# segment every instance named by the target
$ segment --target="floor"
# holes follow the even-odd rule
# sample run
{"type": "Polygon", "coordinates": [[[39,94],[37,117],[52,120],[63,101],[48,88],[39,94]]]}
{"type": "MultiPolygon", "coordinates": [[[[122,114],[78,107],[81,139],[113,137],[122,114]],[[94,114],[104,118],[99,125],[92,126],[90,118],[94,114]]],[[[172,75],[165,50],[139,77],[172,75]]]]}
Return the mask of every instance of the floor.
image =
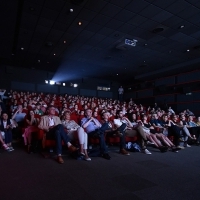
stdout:
{"type": "Polygon", "coordinates": [[[200,200],[200,146],[193,146],[180,151],[177,153],[170,152],[162,153],[155,148],[149,147],[153,155],[146,155],[142,153],[132,152],[130,156],[119,155],[117,147],[113,146],[109,148],[111,157],[111,161],[98,157],[93,157],[91,162],[73,159],[67,155],[63,156],[65,163],[60,165],[55,161],[55,157],[45,158],[39,153],[27,154],[21,146],[15,144],[15,151],[11,152],[6,152],[0,148],[0,200],[14,200],[23,199],[27,200],[60,199],[80,200],[84,199],[91,200],[127,200],[131,199],[138,200],[174,200],[200,200]]]}

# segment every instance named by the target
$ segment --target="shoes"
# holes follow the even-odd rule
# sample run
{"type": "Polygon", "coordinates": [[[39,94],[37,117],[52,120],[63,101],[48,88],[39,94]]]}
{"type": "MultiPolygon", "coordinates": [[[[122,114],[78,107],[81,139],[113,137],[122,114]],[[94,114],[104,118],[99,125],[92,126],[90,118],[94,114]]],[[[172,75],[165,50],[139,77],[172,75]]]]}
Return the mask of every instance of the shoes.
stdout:
{"type": "Polygon", "coordinates": [[[14,151],[14,149],[12,146],[10,147],[9,148],[10,151],[14,151]]]}
{"type": "Polygon", "coordinates": [[[151,155],[152,153],[146,149],[145,149],[143,150],[142,151],[142,152],[148,155],[151,155]]]}
{"type": "Polygon", "coordinates": [[[159,147],[159,149],[163,154],[163,152],[167,152],[168,148],[169,147],[164,146],[160,146],[162,147],[159,147]]]}
{"type": "Polygon", "coordinates": [[[170,148],[172,149],[171,150],[174,152],[179,152],[177,151],[182,149],[181,148],[174,146],[170,148]]]}
{"type": "Polygon", "coordinates": [[[179,145],[180,146],[176,146],[177,148],[182,149],[186,149],[184,147],[179,145]]]}
{"type": "Polygon", "coordinates": [[[84,160],[87,161],[91,161],[91,158],[87,157],[87,159],[85,156],[84,160]]]}
{"type": "Polygon", "coordinates": [[[184,144],[184,147],[192,147],[190,145],[186,144],[184,144]]]}
{"type": "Polygon", "coordinates": [[[74,152],[78,150],[75,146],[72,145],[68,147],[68,149],[70,152],[74,152]]]}
{"type": "Polygon", "coordinates": [[[146,144],[149,145],[154,145],[154,143],[149,141],[148,140],[146,144]]]}
{"type": "Polygon", "coordinates": [[[121,149],[120,149],[119,153],[123,155],[127,155],[127,156],[131,154],[123,148],[121,149]]]}
{"type": "Polygon", "coordinates": [[[58,156],[57,158],[57,162],[61,164],[65,163],[64,162],[64,159],[63,161],[62,156],[58,156]]]}
{"type": "Polygon", "coordinates": [[[104,153],[103,155],[102,153],[102,157],[108,160],[112,159],[111,158],[108,153],[104,153]]]}
{"type": "Polygon", "coordinates": [[[9,151],[7,152],[11,152],[10,148],[5,144],[3,146],[4,150],[9,151]]]}

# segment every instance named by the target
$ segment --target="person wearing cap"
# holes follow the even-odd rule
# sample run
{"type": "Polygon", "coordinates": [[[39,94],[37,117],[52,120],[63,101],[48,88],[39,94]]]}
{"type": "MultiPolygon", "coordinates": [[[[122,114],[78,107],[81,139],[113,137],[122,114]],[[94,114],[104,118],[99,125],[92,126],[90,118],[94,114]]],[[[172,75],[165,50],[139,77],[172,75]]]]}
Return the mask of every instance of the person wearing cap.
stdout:
{"type": "Polygon", "coordinates": [[[56,110],[54,106],[49,106],[47,110],[47,115],[42,116],[38,126],[38,128],[44,130],[46,133],[46,138],[53,139],[57,140],[56,141],[57,160],[57,162],[61,164],[65,162],[64,161],[62,158],[62,139],[67,146],[68,146],[68,150],[71,152],[77,151],[77,148],[72,145],[68,136],[64,130],[64,128],[59,117],[55,115],[56,110]]]}

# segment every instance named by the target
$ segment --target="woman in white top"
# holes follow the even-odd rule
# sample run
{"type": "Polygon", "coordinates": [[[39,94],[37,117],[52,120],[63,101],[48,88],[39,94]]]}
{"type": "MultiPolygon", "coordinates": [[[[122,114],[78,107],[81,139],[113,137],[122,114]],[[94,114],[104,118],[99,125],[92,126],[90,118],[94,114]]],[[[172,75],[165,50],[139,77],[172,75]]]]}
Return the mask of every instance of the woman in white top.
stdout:
{"type": "Polygon", "coordinates": [[[74,120],[70,120],[70,111],[66,111],[64,114],[64,120],[62,122],[63,126],[67,129],[67,131],[69,138],[74,139],[78,138],[80,146],[80,154],[82,154],[83,155],[85,160],[87,161],[91,161],[91,157],[90,159],[87,152],[88,136],[87,133],[85,133],[83,128],[78,125],[74,120]]]}

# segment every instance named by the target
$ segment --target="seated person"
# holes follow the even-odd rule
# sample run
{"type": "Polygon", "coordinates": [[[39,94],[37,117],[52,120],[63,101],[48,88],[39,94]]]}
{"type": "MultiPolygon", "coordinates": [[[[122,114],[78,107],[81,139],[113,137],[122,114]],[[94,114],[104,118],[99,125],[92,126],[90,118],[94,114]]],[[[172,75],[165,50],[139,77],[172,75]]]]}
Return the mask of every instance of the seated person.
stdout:
{"type": "Polygon", "coordinates": [[[96,135],[98,135],[100,144],[100,152],[102,157],[108,160],[112,159],[111,158],[108,152],[105,141],[105,132],[109,127],[107,122],[106,122],[102,124],[96,119],[92,117],[92,110],[90,109],[86,109],[85,113],[85,117],[81,119],[81,125],[86,131],[89,137],[96,135]]]}
{"type": "Polygon", "coordinates": [[[199,126],[200,126],[200,117],[197,117],[196,125],[199,126]]]}
{"type": "Polygon", "coordinates": [[[87,150],[88,138],[88,137],[87,133],[85,133],[83,128],[78,125],[74,120],[70,120],[70,116],[71,112],[70,111],[66,111],[64,114],[64,119],[62,121],[63,126],[67,129],[67,131],[68,135],[71,140],[78,138],[80,146],[80,152],[83,156],[84,154],[84,159],[87,161],[91,161],[91,158],[89,158],[87,150]]]}
{"type": "Polygon", "coordinates": [[[140,136],[138,137],[142,150],[142,152],[149,155],[152,153],[150,152],[146,149],[146,145],[147,139],[146,135],[141,125],[133,122],[134,124],[134,126],[128,118],[124,117],[122,110],[118,110],[117,113],[116,112],[118,118],[116,119],[114,119],[114,125],[115,123],[116,127],[120,127],[122,124],[122,123],[126,124],[125,136],[131,137],[140,136]]]}
{"type": "Polygon", "coordinates": [[[126,148],[125,137],[125,131],[124,131],[126,128],[126,124],[124,123],[120,126],[116,126],[115,128],[115,125],[110,121],[109,120],[109,113],[105,111],[105,112],[102,113],[102,116],[103,120],[101,122],[102,124],[107,122],[109,126],[107,130],[106,131],[106,135],[108,136],[119,135],[120,137],[120,149],[119,153],[123,155],[130,155],[129,152],[128,152],[124,149],[126,148]]]}
{"type": "Polygon", "coordinates": [[[70,140],[68,136],[64,130],[64,128],[59,117],[55,116],[55,113],[56,111],[54,106],[49,106],[48,110],[47,111],[48,115],[46,115],[42,116],[38,126],[38,128],[44,130],[46,133],[46,138],[56,139],[56,149],[58,157],[57,158],[58,163],[62,164],[64,161],[62,158],[62,139],[66,145],[67,145],[70,152],[73,152],[77,150],[76,147],[75,147],[69,142],[70,140]]]}
{"type": "Polygon", "coordinates": [[[151,125],[158,131],[156,132],[160,131],[158,132],[163,132],[164,127],[163,124],[162,120],[160,120],[157,113],[153,113],[153,114],[150,121],[151,125]]]}
{"type": "Polygon", "coordinates": [[[21,139],[22,135],[22,129],[24,126],[24,119],[26,115],[27,114],[22,112],[23,110],[23,109],[22,105],[18,105],[17,109],[13,115],[12,117],[12,121],[13,119],[16,123],[17,121],[18,126],[17,127],[13,129],[13,136],[17,137],[15,138],[17,139],[21,139]]]}
{"type": "Polygon", "coordinates": [[[175,114],[172,118],[172,120],[168,120],[168,117],[164,115],[163,117],[163,121],[162,122],[163,126],[167,128],[168,130],[168,136],[172,136],[174,137],[173,142],[177,148],[184,149],[184,147],[180,146],[180,141],[179,141],[182,136],[181,135],[182,126],[178,123],[178,119],[176,115],[175,114]]]}
{"type": "Polygon", "coordinates": [[[25,121],[27,125],[27,128],[25,128],[24,135],[24,143],[26,147],[27,145],[27,150],[29,154],[32,150],[32,134],[38,131],[38,128],[39,118],[36,118],[36,117],[33,110],[30,110],[28,114],[27,116],[26,114],[25,121]]]}
{"type": "Polygon", "coordinates": [[[179,123],[183,128],[183,130],[186,135],[185,142],[184,143],[184,147],[191,147],[191,146],[187,144],[187,139],[189,138],[194,141],[195,139],[196,141],[196,136],[193,136],[191,135],[189,130],[190,126],[189,127],[187,120],[186,122],[186,118],[184,114],[181,114],[180,118],[180,122],[179,123]]]}
{"type": "MultiPolygon", "coordinates": [[[[150,122],[147,121],[147,116],[145,115],[143,115],[142,120],[143,126],[145,127],[144,132],[146,128],[148,131],[149,129],[150,135],[149,133],[150,141],[152,141],[151,139],[153,139],[153,142],[156,146],[157,147],[163,152],[164,152],[164,148],[162,147],[160,148],[160,144],[164,144],[168,147],[174,152],[178,152],[176,151],[180,149],[178,148],[171,142],[167,136],[162,133],[157,133],[155,129],[150,123],[150,122]]],[[[165,127],[164,129],[166,129],[165,127]]]]}
{"type": "Polygon", "coordinates": [[[12,128],[16,126],[15,125],[13,122],[14,121],[8,118],[8,114],[7,113],[3,113],[2,118],[0,121],[0,128],[1,134],[2,132],[5,138],[5,143],[7,147],[8,147],[10,151],[13,151],[14,149],[12,146],[12,128]]]}
{"type": "Polygon", "coordinates": [[[188,128],[191,134],[196,138],[197,138],[197,140],[196,144],[199,145],[200,143],[200,128],[193,120],[194,117],[191,115],[188,117],[188,123],[189,127],[188,128]]]}

